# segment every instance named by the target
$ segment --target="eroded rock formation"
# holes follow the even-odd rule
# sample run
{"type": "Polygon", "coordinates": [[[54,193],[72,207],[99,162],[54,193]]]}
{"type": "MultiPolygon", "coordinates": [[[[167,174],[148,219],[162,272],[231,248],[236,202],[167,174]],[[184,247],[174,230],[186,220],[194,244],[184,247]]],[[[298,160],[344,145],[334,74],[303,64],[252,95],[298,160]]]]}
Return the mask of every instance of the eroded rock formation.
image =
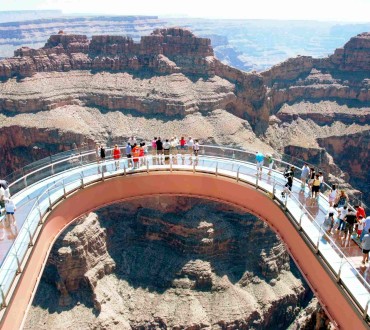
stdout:
{"type": "Polygon", "coordinates": [[[104,208],[80,221],[59,239],[52,253],[40,288],[30,313],[26,328],[45,329],[56,324],[63,317],[63,326],[67,329],[72,327],[71,319],[79,315],[77,323],[84,328],[114,328],[121,329],[164,328],[181,329],[187,328],[224,329],[265,329],[272,326],[276,329],[283,329],[292,322],[310,295],[282,243],[264,223],[254,217],[227,206],[190,198],[160,196],[152,199],[139,199],[128,205],[120,204],[104,208]],[[68,308],[69,313],[51,315],[41,309],[45,301],[44,290],[49,292],[47,305],[56,311],[68,308]],[[57,297],[71,296],[70,306],[58,308],[58,304],[67,302],[57,297]],[[87,280],[89,290],[81,292],[87,280]],[[60,293],[56,294],[54,280],[60,293]]]}
{"type": "Polygon", "coordinates": [[[90,39],[83,35],[59,33],[50,37],[45,46],[39,49],[19,48],[13,58],[0,61],[0,106],[2,131],[1,142],[5,147],[0,152],[0,158],[6,159],[6,166],[0,170],[3,174],[32,160],[65,149],[73,143],[78,145],[100,141],[111,143],[122,141],[132,134],[147,141],[154,136],[166,134],[176,135],[191,134],[202,141],[270,151],[288,152],[293,156],[306,155],[305,160],[343,179],[350,178],[352,184],[359,188],[367,168],[366,164],[368,149],[367,137],[369,130],[370,73],[369,66],[370,33],[364,33],[352,38],[343,48],[337,49],[333,55],[320,59],[304,56],[290,59],[260,74],[243,72],[225,65],[215,58],[209,39],[197,37],[188,30],[180,28],[155,29],[151,35],[142,37],[140,42],[121,36],[94,36],[90,39]],[[354,157],[349,148],[328,147],[337,139],[344,145],[353,145],[353,139],[358,145],[362,155],[355,161],[346,161],[354,157]],[[53,138],[44,136],[48,132],[61,134],[62,147],[53,145],[53,138]],[[8,156],[10,149],[7,145],[26,152],[8,156]],[[32,138],[26,140],[18,137],[23,131],[32,138]],[[45,139],[44,151],[34,150],[45,139]],[[221,111],[235,116],[220,115],[221,111]],[[236,125],[233,131],[228,130],[232,125],[236,125]],[[63,118],[56,118],[61,113],[63,118]]]}

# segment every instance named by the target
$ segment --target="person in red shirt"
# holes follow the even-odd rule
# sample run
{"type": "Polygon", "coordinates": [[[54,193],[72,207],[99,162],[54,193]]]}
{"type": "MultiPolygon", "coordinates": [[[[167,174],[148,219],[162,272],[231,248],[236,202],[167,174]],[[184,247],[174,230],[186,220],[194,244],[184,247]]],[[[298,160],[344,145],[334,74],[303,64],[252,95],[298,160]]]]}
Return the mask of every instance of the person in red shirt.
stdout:
{"type": "Polygon", "coordinates": [[[355,205],[356,214],[357,222],[359,219],[361,215],[364,219],[366,218],[366,214],[364,208],[359,205],[355,205]]]}
{"type": "Polygon", "coordinates": [[[144,165],[146,164],[145,159],[145,151],[144,146],[145,148],[145,142],[141,142],[140,145],[139,149],[140,165],[144,165]]]}
{"type": "Polygon", "coordinates": [[[180,146],[181,154],[184,155],[185,149],[186,139],[185,141],[184,137],[181,137],[180,142],[180,146]]]}
{"type": "Polygon", "coordinates": [[[116,144],[113,150],[113,158],[115,161],[115,165],[116,171],[120,168],[119,161],[119,160],[121,156],[121,154],[120,149],[119,149],[117,144],[116,144]]]}
{"type": "Polygon", "coordinates": [[[135,145],[137,144],[135,143],[132,149],[133,159],[134,164],[134,168],[138,168],[139,166],[140,149],[139,146],[135,145]]]}

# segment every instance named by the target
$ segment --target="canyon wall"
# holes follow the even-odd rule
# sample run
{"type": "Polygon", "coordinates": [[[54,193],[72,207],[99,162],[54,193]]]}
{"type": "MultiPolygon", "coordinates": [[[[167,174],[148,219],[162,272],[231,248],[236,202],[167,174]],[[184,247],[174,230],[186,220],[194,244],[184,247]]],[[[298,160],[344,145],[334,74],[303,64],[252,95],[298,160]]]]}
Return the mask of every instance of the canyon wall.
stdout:
{"type": "Polygon", "coordinates": [[[292,322],[302,306],[306,305],[311,295],[290,258],[283,244],[261,220],[225,205],[192,198],[169,196],[138,199],[129,203],[106,207],[78,221],[61,236],[54,247],[28,319],[25,329],[55,327],[63,319],[63,326],[67,329],[77,326],[84,328],[118,328],[123,329],[164,328],[181,329],[186,328],[203,329],[265,329],[271,327],[283,329],[292,322]],[[46,303],[52,310],[65,312],[51,315],[42,308],[46,303]]]}
{"type": "MultiPolygon", "coordinates": [[[[0,152],[0,157],[7,163],[0,173],[5,174],[33,160],[67,149],[72,145],[93,144],[95,140],[110,143],[123,141],[132,134],[147,141],[158,135],[193,135],[204,141],[262,150],[268,152],[273,148],[280,153],[286,152],[295,157],[302,155],[302,148],[308,148],[305,160],[322,169],[342,178],[351,178],[351,183],[360,188],[358,184],[364,178],[360,171],[366,171],[366,157],[359,157],[357,165],[345,166],[346,160],[352,157],[345,147],[339,155],[334,147],[326,150],[326,163],[318,162],[314,154],[320,154],[328,139],[339,139],[346,144],[351,144],[352,137],[369,133],[369,75],[368,59],[370,44],[369,33],[359,34],[327,58],[298,57],[290,59],[260,74],[254,72],[246,73],[221,63],[215,56],[209,39],[197,37],[185,28],[159,28],[136,43],[131,37],[102,35],[88,37],[84,35],[59,33],[51,36],[43,48],[37,49],[23,47],[17,50],[14,57],[0,61],[0,84],[1,142],[4,147],[0,152]],[[59,145],[55,145],[58,133],[61,137],[59,145]],[[238,119],[219,113],[225,111],[238,119]],[[21,138],[23,130],[28,139],[21,138]]],[[[368,146],[365,139],[357,139],[363,155],[367,154],[368,146]]]]}

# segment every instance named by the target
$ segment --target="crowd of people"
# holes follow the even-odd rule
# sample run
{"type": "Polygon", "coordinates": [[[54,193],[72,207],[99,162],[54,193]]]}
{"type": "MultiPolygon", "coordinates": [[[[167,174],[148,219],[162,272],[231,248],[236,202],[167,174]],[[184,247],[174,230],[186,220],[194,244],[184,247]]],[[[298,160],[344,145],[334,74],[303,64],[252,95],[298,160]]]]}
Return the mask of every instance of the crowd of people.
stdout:
{"type": "MultiPolygon", "coordinates": [[[[182,136],[179,140],[176,136],[169,139],[161,139],[161,137],[154,137],[151,142],[151,154],[154,155],[162,156],[164,160],[169,160],[170,154],[175,155],[180,154],[184,156],[186,153],[193,154],[197,158],[200,148],[199,140],[189,137],[186,139],[182,136]]],[[[131,136],[122,150],[116,143],[113,150],[112,156],[115,161],[115,167],[117,171],[120,166],[120,159],[126,157],[131,165],[135,168],[141,165],[145,165],[146,159],[145,155],[148,155],[148,147],[144,141],[138,142],[135,136],[131,136]]],[[[104,144],[96,143],[96,156],[99,161],[105,161],[106,155],[106,150],[104,144]]]]}
{"type": "MultiPolygon", "coordinates": [[[[370,243],[370,216],[366,217],[365,209],[360,205],[355,205],[353,211],[349,206],[349,198],[345,191],[337,189],[337,185],[332,184],[328,196],[329,208],[323,223],[324,231],[329,235],[338,235],[344,242],[351,236],[355,236],[359,239],[363,254],[362,265],[369,261],[370,243]]],[[[305,162],[300,172],[300,179],[301,183],[300,192],[305,194],[307,185],[309,194],[312,201],[318,200],[320,192],[323,192],[324,182],[324,176],[322,171],[316,171],[314,167],[305,162]]],[[[283,174],[287,181],[281,194],[284,199],[291,195],[293,185],[293,181],[295,174],[295,166],[288,165],[283,174]]],[[[256,164],[257,176],[262,176],[262,169],[265,164],[265,158],[264,154],[260,152],[256,152],[256,164]]],[[[274,161],[271,155],[267,155],[268,175],[271,175],[274,161]]]]}
{"type": "MultiPolygon", "coordinates": [[[[346,240],[350,235],[356,235],[361,243],[363,254],[363,258],[362,263],[364,264],[369,261],[370,241],[370,216],[366,217],[365,211],[363,207],[359,205],[355,205],[354,211],[348,206],[349,198],[343,189],[338,191],[337,186],[333,183],[328,195],[329,208],[327,214],[323,223],[323,227],[328,235],[332,235],[338,233],[342,239],[346,240]]],[[[177,137],[162,140],[161,137],[154,137],[151,142],[151,154],[165,160],[169,159],[170,155],[175,155],[180,154],[183,158],[186,154],[193,155],[197,158],[200,148],[199,141],[191,137],[178,139],[177,137]]],[[[130,164],[135,168],[145,164],[148,153],[148,147],[144,141],[138,142],[134,136],[131,136],[124,147],[114,146],[112,153],[116,170],[120,170],[120,159],[127,158],[130,164]]],[[[323,171],[316,171],[315,168],[305,163],[300,171],[301,193],[305,193],[307,185],[311,200],[318,200],[319,193],[323,191],[324,181],[323,171]]],[[[16,221],[15,217],[16,207],[15,203],[10,194],[8,181],[0,180],[0,208],[5,209],[6,219],[6,226],[12,225],[16,226],[16,221]]],[[[255,153],[257,176],[261,176],[264,165],[268,165],[268,170],[267,175],[271,176],[275,159],[269,154],[265,155],[259,151],[255,153]],[[268,163],[265,164],[265,157],[268,163]]],[[[293,183],[296,168],[294,166],[288,165],[283,173],[287,181],[282,193],[282,197],[289,197],[292,191],[293,183]]],[[[96,143],[96,157],[98,161],[105,161],[106,155],[106,147],[102,144],[96,143]]]]}

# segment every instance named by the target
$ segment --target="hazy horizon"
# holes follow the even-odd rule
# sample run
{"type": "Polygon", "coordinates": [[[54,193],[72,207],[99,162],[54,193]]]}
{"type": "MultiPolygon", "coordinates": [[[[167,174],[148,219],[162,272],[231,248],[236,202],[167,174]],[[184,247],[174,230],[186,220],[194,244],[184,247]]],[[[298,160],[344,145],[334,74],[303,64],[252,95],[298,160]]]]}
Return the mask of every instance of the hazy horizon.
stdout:
{"type": "Polygon", "coordinates": [[[352,0],[350,7],[347,2],[339,3],[335,0],[312,0],[308,3],[301,2],[297,4],[296,0],[283,0],[277,1],[269,0],[249,1],[242,3],[236,0],[227,0],[227,6],[215,4],[212,0],[189,0],[184,4],[167,0],[160,0],[155,2],[148,0],[141,0],[134,2],[124,2],[118,3],[114,0],[79,0],[78,2],[70,0],[8,0],[0,5],[0,11],[39,10],[61,10],[64,15],[103,15],[134,16],[138,15],[155,16],[166,18],[194,18],[217,19],[238,19],[277,20],[345,22],[356,23],[370,22],[368,14],[370,10],[370,0],[352,0]]]}

